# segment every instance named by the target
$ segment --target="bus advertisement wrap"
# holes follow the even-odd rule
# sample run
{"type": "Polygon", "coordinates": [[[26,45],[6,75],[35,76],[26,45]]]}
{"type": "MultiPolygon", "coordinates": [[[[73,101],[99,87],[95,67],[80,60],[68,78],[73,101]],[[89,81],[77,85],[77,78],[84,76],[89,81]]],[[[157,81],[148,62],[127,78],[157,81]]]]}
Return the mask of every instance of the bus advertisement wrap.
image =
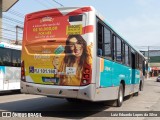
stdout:
{"type": "MultiPolygon", "coordinates": [[[[25,59],[24,65],[26,69],[25,73],[26,75],[26,81],[43,84],[49,84],[67,86],[65,85],[78,86],[83,84],[82,82],[84,78],[84,83],[89,83],[91,79],[91,69],[92,60],[91,62],[92,54],[91,56],[92,42],[88,41],[83,35],[87,32],[93,32],[92,26],[85,26],[85,22],[77,20],[71,20],[74,22],[70,22],[72,17],[72,19],[79,18],[85,19],[85,15],[63,15],[60,13],[55,16],[52,14],[46,17],[38,17],[33,19],[31,18],[27,20],[27,27],[26,31],[29,36],[25,37],[24,44],[26,50],[23,51],[23,55],[22,60],[25,59]]],[[[53,13],[57,10],[55,9],[53,13]]]]}

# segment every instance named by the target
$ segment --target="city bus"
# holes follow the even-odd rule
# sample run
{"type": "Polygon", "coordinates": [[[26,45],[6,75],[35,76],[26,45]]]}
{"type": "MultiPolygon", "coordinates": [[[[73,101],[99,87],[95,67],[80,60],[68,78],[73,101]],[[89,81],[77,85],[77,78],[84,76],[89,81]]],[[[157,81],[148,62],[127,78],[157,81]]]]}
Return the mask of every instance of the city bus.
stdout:
{"type": "Polygon", "coordinates": [[[4,42],[0,42],[0,92],[4,91],[15,90],[20,90],[20,86],[21,72],[21,45],[14,45],[4,42]]]}
{"type": "Polygon", "coordinates": [[[128,95],[137,94],[143,88],[145,59],[143,55],[122,37],[105,21],[104,17],[91,6],[87,7],[67,7],[52,9],[31,13],[26,15],[25,18],[23,38],[22,48],[21,75],[21,93],[42,95],[50,97],[66,98],[70,103],[76,100],[99,101],[116,100],[117,106],[121,106],[123,102],[123,98],[128,95]]]}

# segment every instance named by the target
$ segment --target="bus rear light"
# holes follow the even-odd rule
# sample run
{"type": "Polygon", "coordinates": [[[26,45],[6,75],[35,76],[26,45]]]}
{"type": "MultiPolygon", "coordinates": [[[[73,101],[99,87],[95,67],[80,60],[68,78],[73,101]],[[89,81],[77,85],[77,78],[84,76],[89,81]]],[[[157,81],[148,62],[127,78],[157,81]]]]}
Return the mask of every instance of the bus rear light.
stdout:
{"type": "Polygon", "coordinates": [[[86,84],[87,82],[87,80],[83,80],[83,84],[86,84]]]}
{"type": "Polygon", "coordinates": [[[89,75],[87,74],[85,74],[84,77],[84,78],[88,79],[86,78],[89,78],[89,75]]]}
{"type": "Polygon", "coordinates": [[[87,68],[86,67],[85,72],[86,74],[90,73],[89,69],[87,68]]]}
{"type": "Polygon", "coordinates": [[[88,79],[83,79],[81,82],[81,86],[87,85],[90,84],[91,81],[88,79]]]}
{"type": "Polygon", "coordinates": [[[82,76],[81,84],[80,85],[82,86],[87,85],[91,83],[91,67],[89,65],[85,65],[84,68],[82,76]]]}
{"type": "Polygon", "coordinates": [[[24,71],[22,69],[21,71],[21,75],[24,75],[24,71]]]}
{"type": "Polygon", "coordinates": [[[21,67],[21,75],[23,73],[24,75],[24,67],[21,67]]]}
{"type": "Polygon", "coordinates": [[[21,80],[25,82],[26,81],[25,78],[25,72],[24,61],[22,61],[21,64],[21,80]]]}

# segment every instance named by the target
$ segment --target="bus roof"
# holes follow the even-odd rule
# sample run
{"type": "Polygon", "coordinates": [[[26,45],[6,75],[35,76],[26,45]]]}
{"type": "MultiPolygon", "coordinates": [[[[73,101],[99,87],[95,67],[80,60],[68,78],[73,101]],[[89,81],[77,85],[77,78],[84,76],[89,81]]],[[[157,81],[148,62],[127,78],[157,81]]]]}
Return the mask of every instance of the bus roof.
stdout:
{"type": "Polygon", "coordinates": [[[95,9],[91,6],[84,6],[82,7],[63,7],[50,9],[44,10],[39,11],[30,13],[28,14],[26,14],[26,19],[28,15],[29,18],[30,16],[35,14],[35,15],[39,14],[40,16],[42,14],[43,15],[44,11],[45,13],[48,12],[48,14],[53,14],[55,11],[56,15],[62,14],[60,15],[74,12],[78,12],[80,14],[81,13],[88,12],[93,10],[95,9]]]}
{"type": "Polygon", "coordinates": [[[22,48],[22,46],[20,45],[14,45],[4,42],[0,42],[0,48],[8,48],[12,49],[21,50],[22,48]]]}

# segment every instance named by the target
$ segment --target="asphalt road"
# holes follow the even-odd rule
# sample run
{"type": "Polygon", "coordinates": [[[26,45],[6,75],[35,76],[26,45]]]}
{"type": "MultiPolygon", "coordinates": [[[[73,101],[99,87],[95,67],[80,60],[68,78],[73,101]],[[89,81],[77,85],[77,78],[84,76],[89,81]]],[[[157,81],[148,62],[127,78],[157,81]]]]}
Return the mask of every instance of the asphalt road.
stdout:
{"type": "MultiPolygon", "coordinates": [[[[126,120],[130,119],[141,120],[160,119],[160,118],[156,117],[155,118],[156,114],[151,114],[155,112],[152,111],[159,111],[158,114],[160,114],[160,82],[156,82],[154,77],[149,79],[145,80],[145,84],[144,89],[143,91],[139,93],[139,96],[136,96],[126,97],[122,107],[115,107],[111,105],[105,105],[101,102],[96,103],[86,102],[82,102],[71,104],[73,103],[68,103],[65,99],[53,98],[43,97],[45,96],[33,95],[24,94],[9,92],[11,93],[0,93],[0,111],[13,111],[11,112],[18,111],[24,113],[26,112],[24,111],[37,112],[42,112],[42,118],[29,118],[30,119],[44,119],[44,118],[48,120],[52,119],[71,119],[74,117],[66,116],[66,113],[72,116],[74,116],[72,115],[79,116],[75,118],[82,119],[87,119],[91,120],[96,119],[112,119],[110,120],[119,119],[126,120]],[[125,117],[106,117],[109,111],[119,111],[123,113],[123,111],[148,111],[150,114],[151,112],[150,117],[137,117],[125,117]],[[46,113],[48,114],[43,115],[43,111],[50,111],[46,113]],[[151,118],[151,115],[155,116],[151,118]],[[72,111],[73,112],[68,112],[68,111],[72,111]]],[[[9,118],[12,119],[22,119],[22,118],[18,117],[15,118],[9,118]]],[[[140,116],[142,112],[138,112],[137,116],[139,115],[140,116]]],[[[0,119],[9,119],[7,118],[3,118],[1,117],[0,119]]],[[[28,118],[23,118],[23,120],[28,119],[28,118]]],[[[112,116],[114,116],[113,113],[112,116]]]]}

